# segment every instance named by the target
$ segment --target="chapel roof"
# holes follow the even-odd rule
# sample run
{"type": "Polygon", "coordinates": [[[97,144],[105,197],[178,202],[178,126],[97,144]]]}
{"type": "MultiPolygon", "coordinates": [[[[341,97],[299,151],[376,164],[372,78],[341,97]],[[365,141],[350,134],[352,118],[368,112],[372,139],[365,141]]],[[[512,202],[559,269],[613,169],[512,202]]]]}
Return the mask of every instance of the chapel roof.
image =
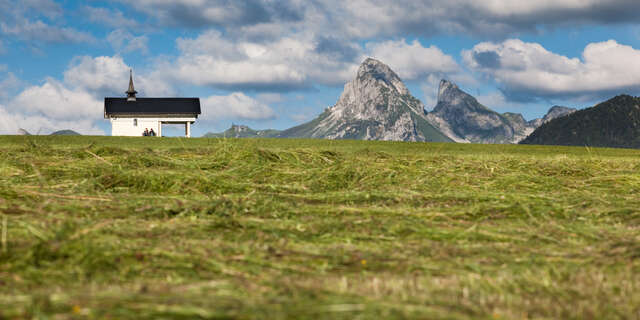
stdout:
{"type": "Polygon", "coordinates": [[[116,115],[168,115],[172,114],[179,115],[201,115],[200,98],[138,98],[134,101],[128,101],[127,98],[122,98],[106,97],[104,105],[104,111],[105,117],[116,115]]]}

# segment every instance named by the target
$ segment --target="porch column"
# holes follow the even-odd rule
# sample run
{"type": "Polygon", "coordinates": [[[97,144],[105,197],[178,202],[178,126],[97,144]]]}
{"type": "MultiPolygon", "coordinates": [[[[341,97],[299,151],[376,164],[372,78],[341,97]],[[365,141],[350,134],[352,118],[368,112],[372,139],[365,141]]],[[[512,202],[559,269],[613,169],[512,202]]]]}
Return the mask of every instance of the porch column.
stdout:
{"type": "Polygon", "coordinates": [[[162,137],[162,121],[158,121],[158,131],[157,135],[158,137],[162,137]]]}
{"type": "Polygon", "coordinates": [[[188,120],[185,124],[185,134],[187,138],[191,137],[190,127],[190,123],[188,120]]]}

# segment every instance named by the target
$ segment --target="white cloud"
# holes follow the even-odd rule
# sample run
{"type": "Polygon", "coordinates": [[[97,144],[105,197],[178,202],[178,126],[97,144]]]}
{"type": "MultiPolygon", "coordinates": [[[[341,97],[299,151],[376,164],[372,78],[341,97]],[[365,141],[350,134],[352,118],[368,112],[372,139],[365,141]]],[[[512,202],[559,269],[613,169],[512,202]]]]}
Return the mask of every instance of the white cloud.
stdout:
{"type": "Polygon", "coordinates": [[[60,27],[50,25],[40,20],[33,22],[26,19],[22,19],[11,25],[4,22],[0,23],[0,31],[7,35],[16,37],[20,39],[28,41],[52,43],[74,43],[91,42],[95,41],[94,37],[89,33],[78,31],[72,28],[60,27]]]}
{"type": "Polygon", "coordinates": [[[75,57],[72,61],[69,68],[64,72],[64,82],[73,87],[81,88],[85,91],[106,95],[124,92],[128,83],[129,67],[124,62],[122,58],[118,56],[111,57],[107,56],[94,57],[84,56],[79,57],[75,57]]]}
{"type": "Polygon", "coordinates": [[[41,115],[27,115],[16,112],[9,111],[6,107],[0,105],[0,134],[16,134],[19,129],[24,129],[33,134],[47,134],[59,130],[70,129],[85,135],[104,135],[104,131],[95,126],[93,119],[65,120],[57,120],[41,115]]]}
{"type": "Polygon", "coordinates": [[[120,10],[86,6],[84,9],[84,12],[88,20],[95,23],[99,23],[107,26],[119,28],[128,27],[135,27],[139,25],[135,20],[126,18],[120,10]]]}
{"type": "Polygon", "coordinates": [[[43,85],[28,87],[12,100],[10,104],[14,110],[20,110],[28,114],[41,114],[53,119],[95,119],[97,115],[101,115],[103,106],[102,102],[90,94],[85,91],[79,90],[71,90],[67,88],[61,83],[53,79],[48,79],[43,85]]]}
{"type": "Polygon", "coordinates": [[[23,7],[20,9],[27,11],[33,11],[37,12],[42,15],[52,19],[57,18],[63,15],[63,9],[59,4],[52,0],[20,0],[18,6],[23,7]]]}
{"type": "Polygon", "coordinates": [[[115,50],[119,53],[127,53],[131,52],[138,51],[143,54],[148,54],[148,37],[143,35],[141,36],[135,36],[129,32],[125,30],[121,29],[116,29],[107,36],[107,40],[115,50]]]}
{"type": "Polygon", "coordinates": [[[429,47],[423,47],[421,43],[416,40],[408,43],[403,39],[396,41],[390,41],[367,43],[366,48],[370,56],[379,60],[390,66],[404,80],[414,80],[436,73],[442,74],[459,72],[460,68],[452,57],[443,53],[438,47],[432,45],[429,47]]]}
{"type": "Polygon", "coordinates": [[[258,101],[240,92],[235,92],[226,96],[211,96],[202,100],[203,115],[205,120],[209,119],[230,118],[237,118],[249,120],[263,120],[275,118],[275,112],[269,106],[258,101]]]}
{"type": "Polygon", "coordinates": [[[225,87],[230,88],[284,90],[303,87],[316,83],[333,85],[340,84],[353,77],[357,69],[357,61],[342,61],[330,55],[316,52],[317,45],[311,36],[299,34],[281,38],[268,43],[263,43],[246,40],[233,41],[224,37],[219,31],[208,31],[193,39],[178,39],[177,43],[181,53],[170,72],[179,80],[197,85],[225,87]]]}
{"type": "MultiPolygon", "coordinates": [[[[61,5],[52,0],[0,0],[0,34],[2,34],[7,38],[14,38],[27,42],[32,46],[40,46],[44,43],[81,43],[94,42],[95,38],[88,32],[84,32],[73,28],[64,26],[64,10],[61,5]]],[[[41,48],[34,47],[30,48],[35,52],[42,52],[41,48]]]]}
{"type": "Polygon", "coordinates": [[[503,108],[507,106],[513,106],[514,104],[513,102],[509,102],[506,98],[501,92],[497,91],[493,91],[488,93],[474,96],[480,103],[493,109],[499,108],[503,108]]]}
{"type": "MultiPolygon", "coordinates": [[[[128,83],[130,66],[125,63],[121,56],[105,56],[94,57],[84,56],[74,58],[69,68],[64,72],[64,82],[68,85],[89,92],[94,95],[100,97],[109,96],[122,96],[127,89],[128,83]]],[[[163,96],[172,95],[175,93],[170,84],[166,82],[160,74],[156,72],[145,73],[143,72],[139,73],[134,71],[134,84],[140,96],[163,96]]]]}
{"type": "Polygon", "coordinates": [[[456,74],[461,70],[454,59],[435,46],[424,47],[417,41],[408,43],[404,40],[367,43],[364,48],[353,42],[334,38],[320,37],[304,34],[293,34],[265,43],[247,40],[234,41],[217,31],[207,31],[196,38],[176,40],[181,54],[173,64],[164,66],[172,73],[166,75],[180,81],[196,85],[245,90],[253,90],[288,91],[319,84],[333,86],[342,85],[354,77],[361,62],[368,56],[374,57],[387,64],[405,80],[419,79],[435,73],[440,74],[456,74]]]}
{"type": "Polygon", "coordinates": [[[262,93],[257,95],[257,100],[261,101],[268,104],[275,103],[283,102],[285,99],[281,94],[277,93],[262,93]]]}
{"type": "MultiPolygon", "coordinates": [[[[298,33],[310,35],[328,35],[351,40],[364,40],[388,36],[431,36],[437,34],[462,34],[500,37],[568,25],[640,23],[640,2],[633,0],[538,0],[489,0],[485,1],[469,0],[398,0],[394,1],[374,0],[320,0],[316,1],[288,0],[277,1],[269,0],[141,0],[135,1],[119,0],[129,6],[133,6],[137,12],[146,13],[151,20],[165,26],[184,26],[194,28],[216,28],[241,39],[264,43],[270,40],[298,33]]],[[[65,14],[61,6],[50,0],[28,0],[22,1],[0,0],[0,20],[5,21],[7,29],[29,33],[25,37],[38,37],[56,41],[82,38],[82,32],[67,28],[60,27],[61,23],[48,24],[42,17],[57,18],[65,14]],[[39,33],[26,32],[30,29],[45,30],[39,33]]],[[[127,28],[143,25],[126,16],[120,10],[85,6],[82,11],[89,21],[119,28],[127,28]]]]}
{"type": "Polygon", "coordinates": [[[548,51],[538,43],[527,43],[517,39],[512,39],[499,43],[483,42],[463,52],[463,59],[468,66],[493,78],[501,84],[508,99],[525,100],[534,97],[566,97],[583,98],[637,91],[640,89],[640,51],[612,40],[589,44],[584,50],[581,58],[571,58],[548,51]]]}
{"type": "Polygon", "coordinates": [[[410,35],[423,36],[457,33],[476,35],[502,36],[533,31],[546,27],[582,24],[616,24],[640,21],[640,15],[634,14],[640,10],[640,2],[633,0],[542,0],[538,1],[522,0],[490,0],[486,1],[468,0],[398,0],[394,1],[378,0],[323,0],[313,1],[291,0],[282,1],[264,0],[240,0],[236,1],[214,0],[141,0],[130,3],[136,8],[154,18],[162,24],[205,28],[210,27],[225,28],[227,32],[246,36],[255,40],[284,36],[302,31],[314,34],[330,34],[341,38],[358,39],[368,39],[384,36],[410,35]]]}
{"type": "Polygon", "coordinates": [[[136,8],[156,18],[161,22],[168,25],[185,25],[190,27],[219,26],[225,25],[234,26],[254,25],[274,21],[295,21],[302,20],[304,7],[308,6],[307,1],[295,0],[237,0],[233,1],[223,0],[145,0],[130,1],[120,0],[128,5],[132,5],[136,8]]]}
{"type": "MultiPolygon", "coordinates": [[[[17,89],[21,85],[21,81],[11,72],[7,72],[4,77],[0,77],[0,101],[7,99],[11,93],[17,89]]],[[[0,72],[6,71],[6,66],[0,65],[0,72]]]]}
{"type": "Polygon", "coordinates": [[[640,2],[632,0],[542,0],[538,1],[522,0],[490,0],[486,1],[468,0],[423,0],[419,1],[409,0],[386,1],[382,0],[352,0],[348,1],[326,0],[320,2],[332,12],[328,18],[336,29],[357,38],[369,38],[384,35],[410,34],[415,35],[426,35],[459,33],[480,35],[499,36],[535,31],[542,27],[584,24],[615,24],[640,21],[640,17],[636,13],[640,8],[640,2]]]}
{"type": "Polygon", "coordinates": [[[420,87],[423,95],[423,102],[427,110],[431,110],[437,105],[438,99],[438,90],[441,78],[435,75],[430,75],[425,78],[422,82],[420,87]]]}

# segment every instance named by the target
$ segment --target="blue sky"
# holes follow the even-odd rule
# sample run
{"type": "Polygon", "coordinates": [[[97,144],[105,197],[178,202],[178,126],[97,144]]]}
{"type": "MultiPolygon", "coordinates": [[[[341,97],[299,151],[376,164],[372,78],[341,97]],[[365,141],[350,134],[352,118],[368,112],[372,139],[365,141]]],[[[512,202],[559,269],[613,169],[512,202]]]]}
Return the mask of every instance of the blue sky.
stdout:
{"type": "Polygon", "coordinates": [[[284,129],[311,119],[336,102],[345,83],[354,77],[359,63],[367,57],[378,58],[397,72],[415,96],[422,100],[429,109],[435,106],[438,81],[442,78],[452,80],[487,106],[499,112],[521,112],[528,120],[542,115],[555,104],[584,108],[622,93],[640,95],[640,5],[637,0],[486,0],[422,0],[358,0],[348,1],[326,0],[166,0],[106,1],[0,0],[0,134],[14,134],[20,128],[42,133],[71,128],[85,134],[109,134],[111,125],[103,118],[103,97],[123,96],[127,86],[129,68],[133,68],[135,84],[140,96],[196,96],[201,98],[204,113],[192,130],[195,135],[227,129],[231,123],[247,124],[256,129],[284,129]]]}

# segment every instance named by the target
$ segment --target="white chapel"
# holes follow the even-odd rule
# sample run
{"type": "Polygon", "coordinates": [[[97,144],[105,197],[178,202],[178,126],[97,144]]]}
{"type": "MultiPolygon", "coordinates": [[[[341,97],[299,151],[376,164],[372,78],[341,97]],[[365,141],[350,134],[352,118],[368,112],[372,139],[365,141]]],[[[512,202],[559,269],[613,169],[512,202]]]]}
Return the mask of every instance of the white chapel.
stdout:
{"type": "Polygon", "coordinates": [[[137,98],[133,82],[132,71],[130,71],[129,87],[126,92],[127,98],[106,97],[104,107],[104,118],[110,120],[112,127],[112,136],[142,136],[145,130],[153,130],[157,136],[162,136],[162,124],[184,124],[186,137],[191,137],[191,124],[193,124],[201,113],[200,102],[199,98],[137,98]]]}

